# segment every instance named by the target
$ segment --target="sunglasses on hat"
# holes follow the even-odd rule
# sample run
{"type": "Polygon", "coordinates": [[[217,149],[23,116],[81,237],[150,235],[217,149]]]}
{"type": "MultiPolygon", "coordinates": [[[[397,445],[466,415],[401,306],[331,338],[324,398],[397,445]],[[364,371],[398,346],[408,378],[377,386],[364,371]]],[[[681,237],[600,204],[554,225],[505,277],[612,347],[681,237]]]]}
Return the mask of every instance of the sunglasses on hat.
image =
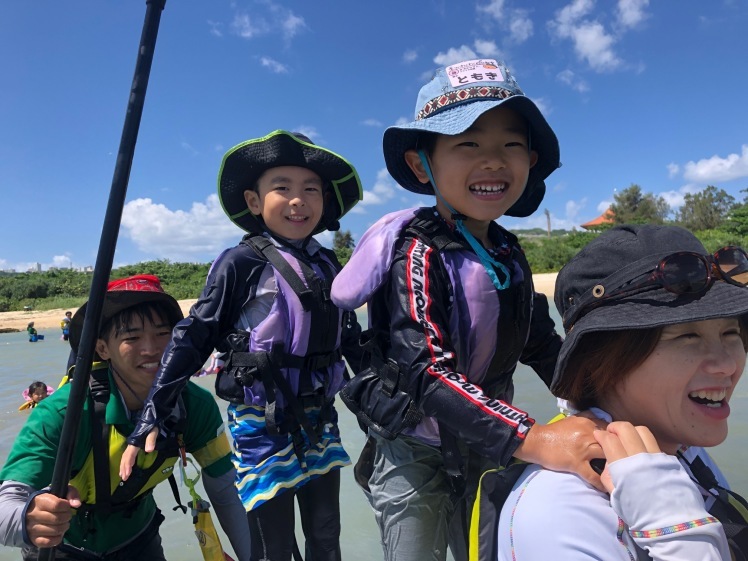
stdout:
{"type": "Polygon", "coordinates": [[[618,287],[607,291],[604,282],[595,285],[587,295],[583,296],[579,303],[568,310],[563,319],[564,328],[569,330],[573,324],[583,316],[605,302],[652,288],[662,288],[677,295],[699,294],[709,289],[715,280],[720,280],[736,286],[745,287],[748,282],[748,254],[740,247],[728,246],[720,249],[712,255],[703,255],[693,252],[676,252],[661,259],[656,268],[637,276],[618,287]],[[637,282],[638,278],[645,275],[645,278],[637,282]]]}

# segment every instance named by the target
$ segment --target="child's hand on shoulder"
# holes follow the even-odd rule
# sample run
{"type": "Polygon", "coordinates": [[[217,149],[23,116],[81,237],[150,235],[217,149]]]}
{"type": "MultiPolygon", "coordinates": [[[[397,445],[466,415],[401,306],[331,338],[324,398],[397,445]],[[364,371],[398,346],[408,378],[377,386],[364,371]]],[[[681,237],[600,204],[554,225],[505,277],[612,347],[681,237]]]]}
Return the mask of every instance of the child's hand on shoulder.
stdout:
{"type": "Polygon", "coordinates": [[[541,465],[547,469],[575,473],[599,490],[606,491],[599,476],[589,462],[595,459],[605,458],[602,448],[594,435],[596,430],[604,430],[607,424],[590,413],[585,412],[577,415],[567,417],[548,425],[534,425],[528,432],[525,440],[517,449],[514,455],[517,459],[541,465]]]}

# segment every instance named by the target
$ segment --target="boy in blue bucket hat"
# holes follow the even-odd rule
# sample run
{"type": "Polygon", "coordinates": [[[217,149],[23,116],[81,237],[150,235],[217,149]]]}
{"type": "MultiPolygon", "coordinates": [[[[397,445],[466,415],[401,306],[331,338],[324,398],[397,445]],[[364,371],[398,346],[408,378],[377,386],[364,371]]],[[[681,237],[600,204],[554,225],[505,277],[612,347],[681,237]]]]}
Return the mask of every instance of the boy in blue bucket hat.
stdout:
{"type": "Polygon", "coordinates": [[[546,297],[534,291],[531,271],[516,237],[494,222],[503,215],[526,217],[537,209],[545,193],[545,180],[560,164],[557,138],[536,105],[524,95],[506,65],[490,58],[460,62],[440,69],[419,92],[414,122],[386,129],[382,144],[389,173],[409,192],[436,195],[435,207],[409,209],[386,215],[364,234],[349,262],[333,283],[333,302],[350,311],[367,302],[371,327],[364,343],[369,352],[368,367],[356,375],[341,391],[341,397],[370,435],[355,472],[377,516],[386,560],[445,560],[448,542],[456,560],[467,559],[465,511],[473,501],[477,478],[484,469],[507,465],[513,457],[558,470],[575,472],[598,487],[601,481],[588,462],[603,455],[593,436],[595,421],[588,418],[571,418],[546,426],[536,424],[529,414],[511,405],[513,393],[512,375],[519,361],[532,367],[548,386],[562,341],[550,317],[546,297]]]}

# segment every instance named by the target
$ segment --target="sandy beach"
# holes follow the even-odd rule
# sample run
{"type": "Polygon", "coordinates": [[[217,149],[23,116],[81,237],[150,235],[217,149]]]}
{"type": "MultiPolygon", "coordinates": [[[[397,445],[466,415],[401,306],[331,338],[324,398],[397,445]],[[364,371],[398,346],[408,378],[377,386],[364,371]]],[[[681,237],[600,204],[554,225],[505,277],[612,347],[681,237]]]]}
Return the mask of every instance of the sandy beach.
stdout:
{"type": "MultiPolygon", "coordinates": [[[[30,321],[34,321],[34,327],[39,331],[46,330],[59,330],[61,321],[67,309],[56,309],[44,311],[17,311],[0,313],[0,330],[13,330],[24,331],[30,321]]],[[[557,273],[535,274],[534,281],[536,290],[547,295],[552,306],[553,292],[557,273]]],[[[186,315],[195,299],[180,300],[179,304],[186,315]]],[[[76,309],[70,309],[74,314],[76,309]]]]}
{"type": "MultiPolygon", "coordinates": [[[[44,334],[44,330],[56,330],[56,334],[60,335],[60,323],[68,309],[53,309],[55,310],[37,311],[22,311],[6,312],[0,313],[0,333],[4,330],[14,329],[20,331],[25,331],[29,322],[34,321],[34,326],[39,332],[44,334]]],[[[189,309],[196,300],[191,298],[190,300],[180,300],[179,303],[183,313],[187,314],[189,309]]],[[[73,308],[68,310],[75,313],[77,308],[73,308]]]]}

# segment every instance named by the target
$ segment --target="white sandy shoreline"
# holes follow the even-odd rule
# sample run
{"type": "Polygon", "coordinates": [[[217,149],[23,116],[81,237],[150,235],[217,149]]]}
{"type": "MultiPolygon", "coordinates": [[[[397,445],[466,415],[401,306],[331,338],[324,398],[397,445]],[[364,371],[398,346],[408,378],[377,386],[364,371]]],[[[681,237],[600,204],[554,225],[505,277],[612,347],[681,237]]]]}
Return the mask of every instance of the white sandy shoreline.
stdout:
{"type": "MultiPolygon", "coordinates": [[[[62,309],[42,311],[17,311],[0,313],[0,330],[6,329],[24,331],[29,322],[33,321],[35,327],[40,333],[52,331],[56,337],[60,335],[60,322],[67,310],[62,309]]],[[[547,295],[552,304],[554,286],[557,273],[534,274],[533,277],[536,290],[547,295]]],[[[196,299],[178,301],[185,315],[196,299]]],[[[70,309],[74,314],[76,309],[70,309]]]]}

